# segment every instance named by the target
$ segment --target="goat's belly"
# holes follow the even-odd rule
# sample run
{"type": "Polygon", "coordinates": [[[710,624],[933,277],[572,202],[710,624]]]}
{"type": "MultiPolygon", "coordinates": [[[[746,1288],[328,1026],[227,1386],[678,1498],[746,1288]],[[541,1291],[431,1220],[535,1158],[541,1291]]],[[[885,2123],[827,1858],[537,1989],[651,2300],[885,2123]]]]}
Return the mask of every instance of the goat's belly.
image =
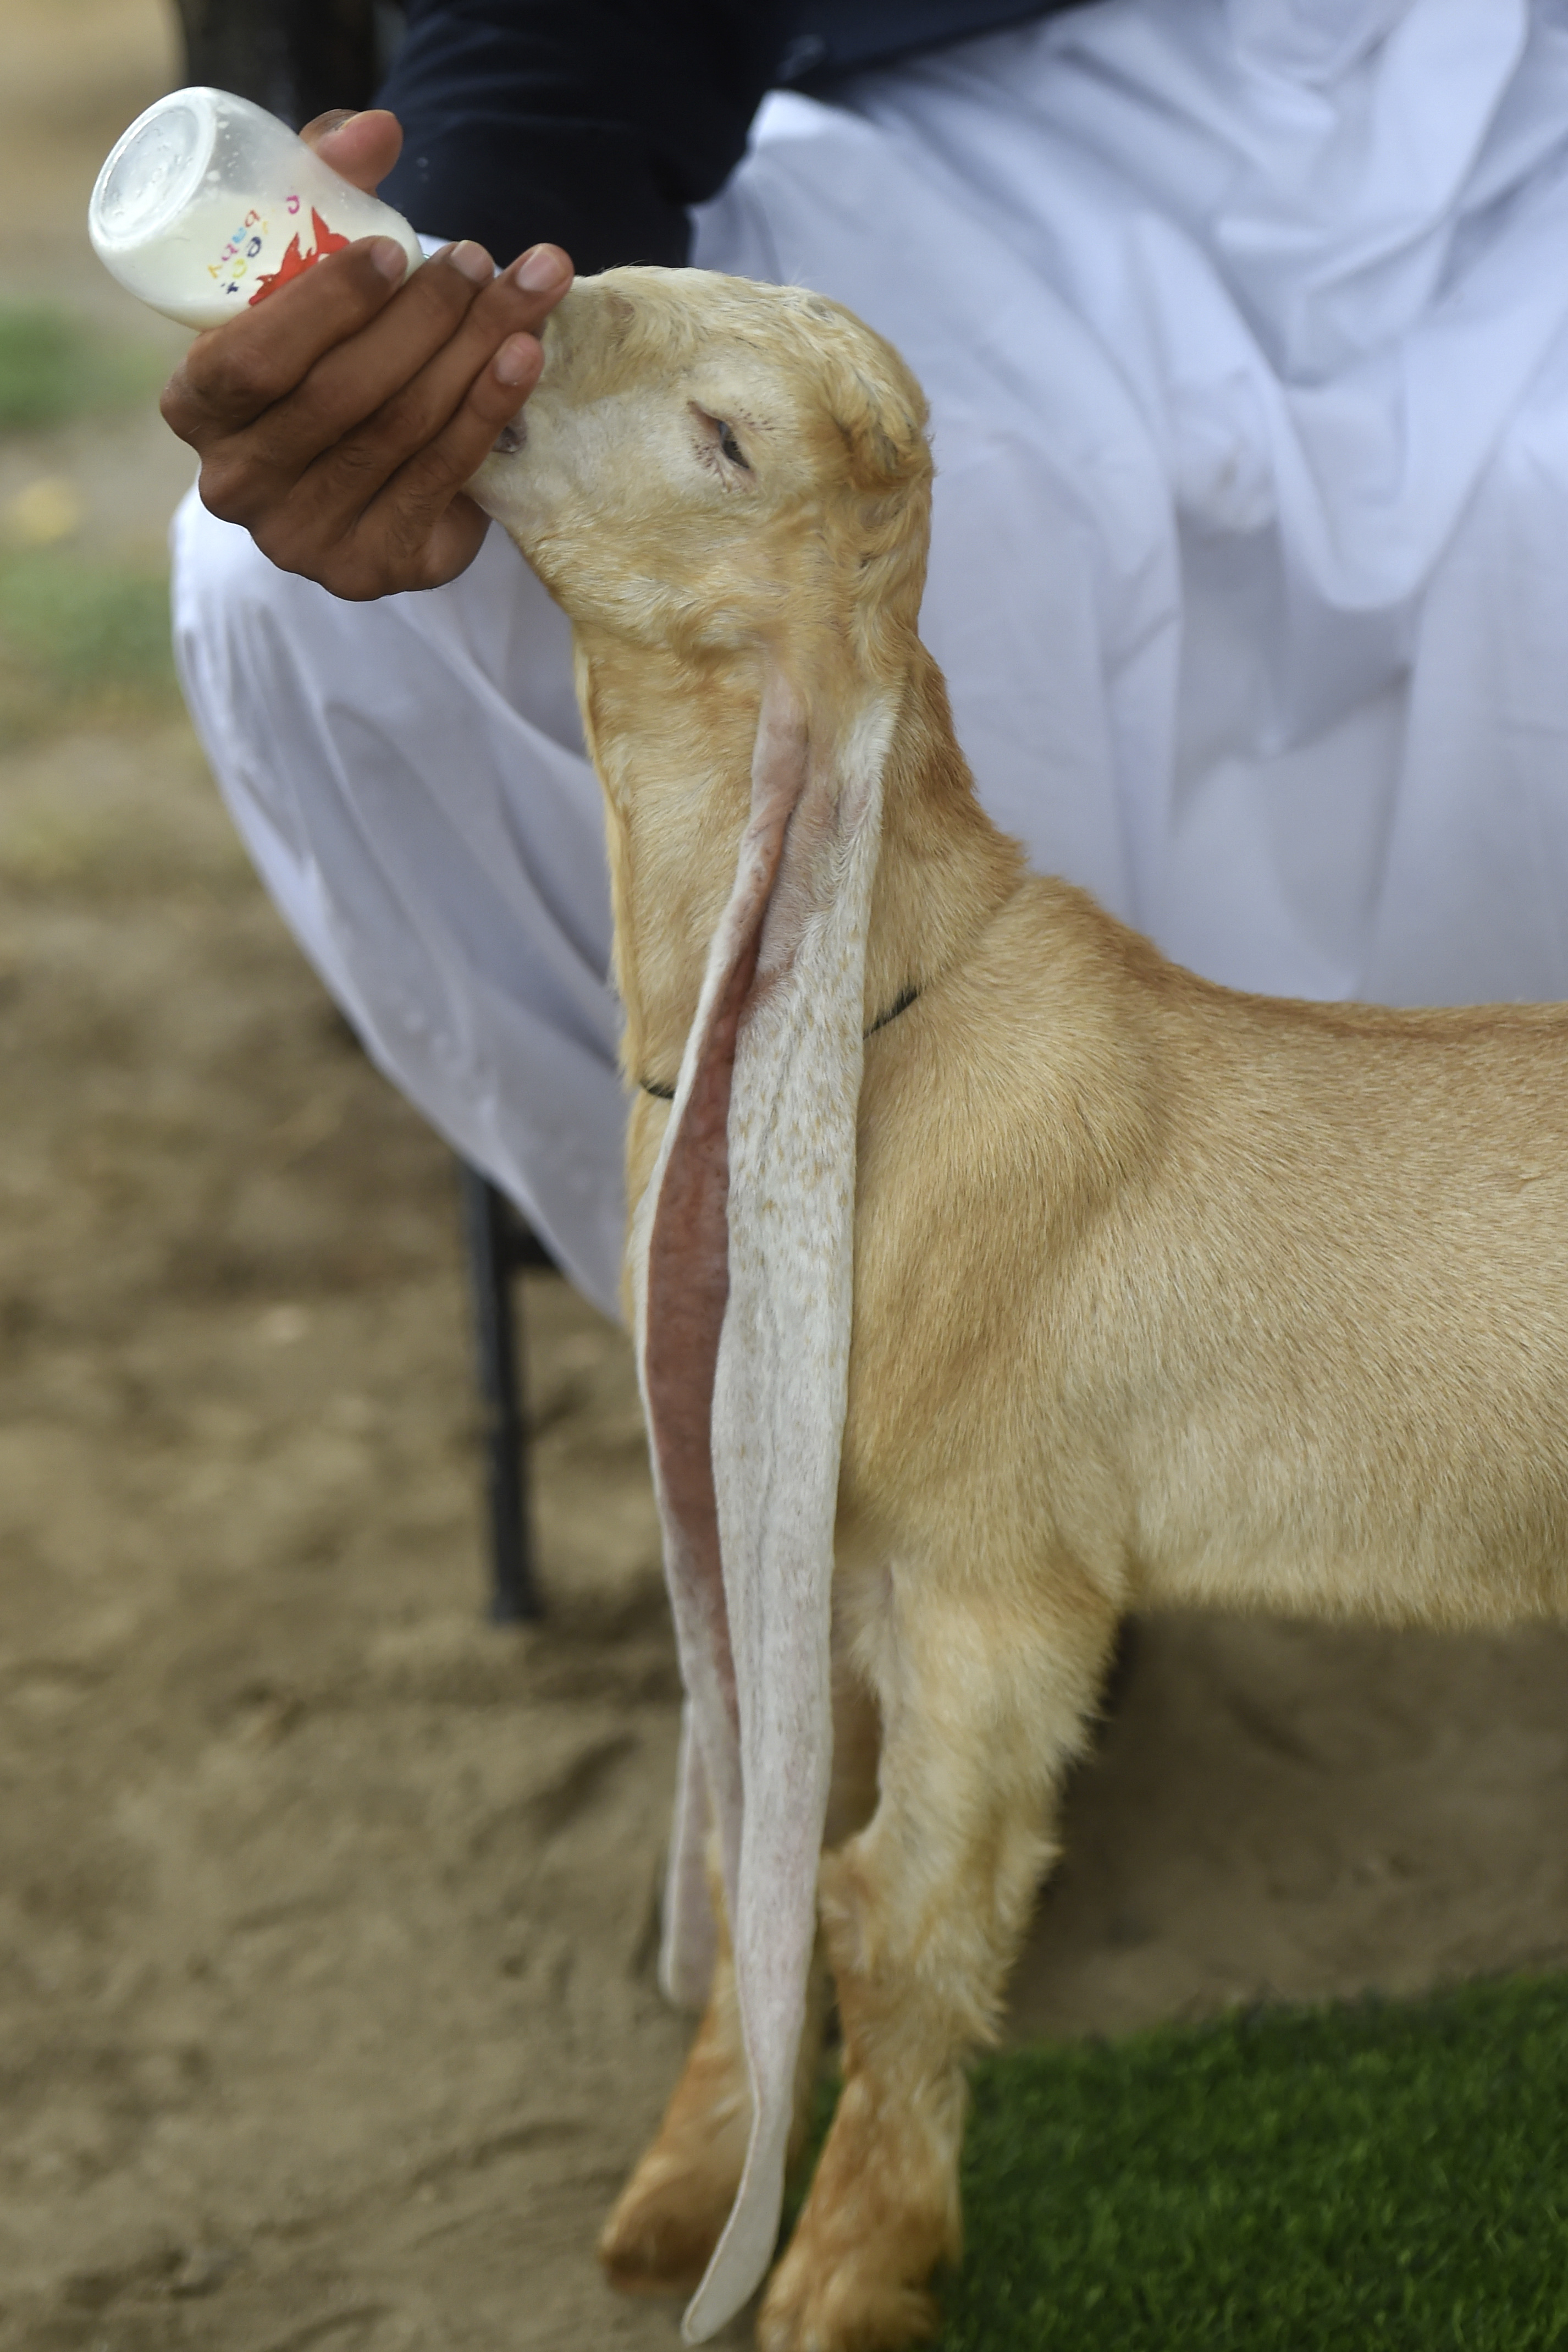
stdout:
{"type": "Polygon", "coordinates": [[[1421,1491],[1414,1491],[1409,1462],[1355,1460],[1340,1466],[1353,1474],[1335,1481],[1281,1478],[1279,1464],[1260,1455],[1246,1492],[1203,1493],[1179,1478],[1143,1497],[1130,1580],[1136,1604],[1258,1610],[1283,1615],[1360,1618],[1387,1623],[1480,1626],[1568,1616],[1568,1478],[1542,1450],[1512,1462],[1501,1442],[1490,1463],[1432,1466],[1421,1491]]]}
{"type": "Polygon", "coordinates": [[[1152,1286],[1105,1349],[1094,1402],[1113,1425],[1129,1501],[1129,1579],[1149,1600],[1474,1625],[1568,1613],[1568,1218],[1544,1180],[1517,1204],[1475,1179],[1410,1206],[1414,1182],[1385,1174],[1359,1194],[1347,1185],[1249,1222],[1245,1207],[1172,1259],[1173,1279],[1152,1286]]]}

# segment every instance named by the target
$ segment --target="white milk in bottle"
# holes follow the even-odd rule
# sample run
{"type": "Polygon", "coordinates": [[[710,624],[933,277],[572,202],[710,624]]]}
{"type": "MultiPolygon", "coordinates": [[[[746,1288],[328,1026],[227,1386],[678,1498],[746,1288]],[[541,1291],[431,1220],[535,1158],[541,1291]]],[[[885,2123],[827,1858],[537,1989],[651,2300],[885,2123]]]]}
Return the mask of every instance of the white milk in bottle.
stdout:
{"type": "Polygon", "coordinates": [[[117,142],[99,173],[89,205],[89,234],[100,260],[129,291],[174,320],[198,330],[220,324],[350,242],[373,234],[391,236],[405,250],[411,270],[423,258],[415,233],[396,211],[354,187],[316,157],[281,121],[249,101],[214,89],[194,87],[164,97],[138,118],[117,142]]]}

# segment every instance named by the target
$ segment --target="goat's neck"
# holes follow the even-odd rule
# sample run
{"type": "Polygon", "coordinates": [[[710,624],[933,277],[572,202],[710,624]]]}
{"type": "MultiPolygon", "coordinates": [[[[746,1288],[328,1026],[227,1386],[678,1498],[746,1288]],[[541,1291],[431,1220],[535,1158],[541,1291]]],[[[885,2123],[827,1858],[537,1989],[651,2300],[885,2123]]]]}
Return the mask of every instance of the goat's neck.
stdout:
{"type": "MultiPolygon", "coordinates": [[[[697,1003],[709,945],[732,887],[738,843],[749,812],[751,762],[762,691],[762,664],[754,655],[688,659],[577,632],[578,686],[591,752],[606,793],[615,929],[615,976],[626,1010],[624,1053],[629,1076],[663,1087],[673,1084],[697,1003]]],[[[905,667],[884,686],[897,708],[884,778],[883,844],[869,926],[864,1019],[868,1030],[912,988],[923,989],[953,964],[1020,881],[1022,853],[993,827],[974,798],[971,776],[954,739],[944,682],[931,656],[911,636],[905,667]]]]}

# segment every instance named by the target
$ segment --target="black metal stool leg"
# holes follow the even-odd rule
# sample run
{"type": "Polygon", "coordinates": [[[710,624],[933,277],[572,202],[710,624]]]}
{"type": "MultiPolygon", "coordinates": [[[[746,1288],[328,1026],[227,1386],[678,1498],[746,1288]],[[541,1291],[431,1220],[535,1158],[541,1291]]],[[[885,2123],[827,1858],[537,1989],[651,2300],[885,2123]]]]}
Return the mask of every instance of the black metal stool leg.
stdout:
{"type": "Polygon", "coordinates": [[[536,1577],[517,1329],[511,1275],[519,1263],[549,1263],[532,1234],[517,1229],[512,1211],[503,1195],[473,1168],[462,1162],[460,1179],[484,1429],[491,1559],[490,1617],[501,1624],[537,1620],[544,1613],[536,1577]]]}

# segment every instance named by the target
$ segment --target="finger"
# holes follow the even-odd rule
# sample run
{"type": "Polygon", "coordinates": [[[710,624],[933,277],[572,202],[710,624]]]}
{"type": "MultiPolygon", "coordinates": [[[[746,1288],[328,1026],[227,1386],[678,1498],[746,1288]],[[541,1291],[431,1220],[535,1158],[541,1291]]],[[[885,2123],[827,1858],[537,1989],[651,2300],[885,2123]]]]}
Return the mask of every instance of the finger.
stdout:
{"type": "Polygon", "coordinates": [[[529,335],[513,336],[477,378],[447,424],[397,470],[365,510],[361,527],[371,539],[380,539],[392,551],[410,558],[436,530],[444,511],[483,463],[502,428],[515,419],[542,370],[544,354],[537,339],[529,335]]]}
{"type": "MultiPolygon", "coordinates": [[[[465,316],[493,282],[492,264],[481,247],[467,243],[439,255],[416,274],[396,302],[323,356],[295,388],[213,454],[219,479],[203,486],[232,502],[214,509],[245,523],[324,457],[347,477],[359,482],[370,466],[374,476],[357,491],[355,511],[411,450],[439,427],[507,330],[504,325],[465,341],[465,316]],[[434,379],[428,372],[437,360],[444,362],[434,379]]],[[[324,475],[317,480],[315,493],[339,504],[324,475]]],[[[527,298],[513,292],[514,304],[527,316],[527,298]]]]}
{"type": "Polygon", "coordinates": [[[574,280],[574,264],[561,247],[549,244],[538,244],[528,249],[500,274],[500,282],[510,282],[537,298],[539,306],[538,317],[530,324],[537,326],[561,299],[574,280]]]}
{"type": "Polygon", "coordinates": [[[514,336],[536,337],[573,281],[573,268],[569,257],[557,247],[540,246],[530,248],[506,270],[490,278],[481,289],[458,334],[434,359],[432,373],[423,380],[433,391],[439,414],[431,425],[449,415],[480,371],[498,355],[503,344],[514,336]]]}
{"type": "Polygon", "coordinates": [[[328,351],[358,333],[384,309],[407,273],[407,257],[393,239],[374,238],[356,244],[320,263],[256,309],[249,309],[196,338],[163,393],[162,414],[175,433],[201,450],[206,439],[242,429],[296,388],[328,351]]]}
{"type": "Polygon", "coordinates": [[[474,559],[489,529],[491,518],[471,499],[462,493],[454,498],[439,519],[422,552],[421,568],[422,584],[430,587],[441,585],[458,575],[474,559]]]}
{"type": "MultiPolygon", "coordinates": [[[[247,311],[195,341],[162,394],[162,414],[174,432],[205,456],[210,446],[266,422],[263,434],[227,454],[231,467],[244,472],[253,461],[281,466],[293,475],[386,400],[419,371],[481,290],[492,352],[511,332],[537,328],[571,284],[573,265],[558,247],[533,247],[497,279],[484,249],[470,243],[448,249],[415,274],[389,311],[388,280],[406,268],[401,247],[374,239],[332,257],[270,298],[260,311],[247,311]],[[363,334],[372,319],[382,319],[374,339],[363,334]]],[[[246,520],[245,514],[214,504],[227,520],[246,520]]],[[[471,374],[483,365],[486,352],[474,360],[471,374]]]]}
{"type": "Polygon", "coordinates": [[[318,117],[298,134],[335,172],[366,193],[371,193],[394,166],[402,149],[403,134],[397,117],[385,109],[338,110],[318,117]]]}
{"type": "Polygon", "coordinates": [[[284,568],[326,577],[336,593],[353,599],[443,583],[467,567],[484,534],[487,519],[461,493],[538,377],[544,355],[535,337],[513,336],[476,383],[445,429],[393,471],[370,445],[347,465],[338,451],[303,478],[283,508],[270,515],[257,536],[266,552],[284,568]],[[384,470],[386,477],[378,493],[374,476],[384,470]]]}
{"type": "MultiPolygon", "coordinates": [[[[549,248],[557,275],[544,289],[522,285],[520,266],[486,283],[463,319],[447,332],[444,318],[423,320],[417,338],[407,324],[423,279],[449,274],[440,264],[489,269],[481,247],[457,247],[418,274],[400,301],[351,344],[328,356],[293,399],[260,421],[243,445],[248,493],[257,504],[273,494],[277,475],[297,478],[309,460],[309,492],[328,529],[346,529],[395,473],[444,429],[507,340],[520,337],[525,374],[498,378],[485,407],[496,428],[516,409],[538,373],[538,348],[532,335],[571,277],[567,257],[549,248]],[[372,413],[364,389],[372,380],[389,389],[372,413]]],[[[225,509],[229,519],[248,521],[249,513],[225,509]]]]}
{"type": "Polygon", "coordinates": [[[486,535],[490,518],[471,499],[459,494],[451,499],[431,530],[420,541],[401,530],[391,535],[362,526],[333,550],[332,591],[346,601],[368,601],[392,592],[428,589],[444,584],[468,567],[486,535]]]}
{"type": "Polygon", "coordinates": [[[325,110],[300,128],[297,134],[301,141],[315,149],[321,139],[352,121],[361,110],[346,106],[325,110]]]}
{"type": "MultiPolygon", "coordinates": [[[[435,257],[381,314],[334,345],[278,398],[240,425],[230,421],[223,431],[185,432],[203,455],[201,493],[211,512],[256,531],[324,455],[333,458],[331,472],[316,479],[313,494],[322,500],[322,530],[329,535],[344,527],[414,446],[440,425],[489,352],[497,336],[479,341],[464,378],[452,388],[444,406],[433,409],[426,396],[404,426],[392,404],[455,337],[481,288],[492,284],[492,267],[482,248],[468,244],[435,257]]],[[[247,394],[257,389],[253,376],[244,379],[247,394]]]]}

